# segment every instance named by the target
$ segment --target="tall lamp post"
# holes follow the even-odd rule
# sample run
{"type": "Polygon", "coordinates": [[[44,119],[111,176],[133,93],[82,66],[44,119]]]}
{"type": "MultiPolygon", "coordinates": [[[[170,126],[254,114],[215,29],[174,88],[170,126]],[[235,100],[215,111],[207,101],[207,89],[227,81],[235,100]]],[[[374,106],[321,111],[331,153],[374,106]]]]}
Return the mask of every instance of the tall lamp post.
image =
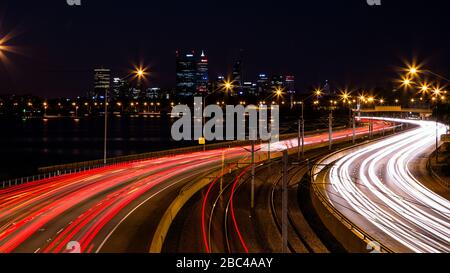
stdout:
{"type": "Polygon", "coordinates": [[[435,88],[433,91],[433,93],[434,97],[432,99],[435,103],[435,108],[434,106],[436,116],[435,121],[435,128],[436,132],[435,134],[436,142],[435,140],[436,158],[436,163],[438,162],[439,158],[439,131],[438,106],[438,102],[442,92],[439,88],[435,88]]]}
{"type": "Polygon", "coordinates": [[[352,139],[354,144],[355,142],[355,124],[354,117],[352,109],[351,97],[350,93],[346,90],[342,90],[339,96],[341,100],[344,105],[348,105],[349,111],[349,126],[351,123],[351,125],[353,129],[353,135],[352,139]]]}
{"type": "MultiPolygon", "coordinates": [[[[435,101],[436,127],[436,162],[438,161],[439,157],[439,132],[438,111],[438,106],[439,98],[441,98],[442,92],[442,90],[438,87],[437,87],[432,91],[434,98],[433,96],[432,101],[435,101]]],[[[416,76],[421,73],[426,74],[432,75],[440,80],[447,81],[445,82],[450,83],[450,79],[439,74],[438,74],[426,69],[421,69],[418,67],[414,66],[410,66],[407,70],[409,75],[416,76]]],[[[425,84],[423,84],[420,90],[422,93],[426,93],[429,89],[428,90],[428,86],[425,82],[425,84]]]]}
{"type": "Polygon", "coordinates": [[[304,157],[305,151],[305,126],[304,111],[304,107],[305,101],[309,99],[313,96],[316,96],[318,100],[319,98],[322,94],[322,90],[320,89],[316,89],[313,94],[305,98],[300,102],[301,106],[301,115],[299,120],[298,137],[298,157],[299,159],[304,157]]]}
{"type": "MultiPolygon", "coordinates": [[[[105,92],[104,111],[105,111],[104,118],[104,153],[103,162],[106,166],[107,162],[107,147],[108,127],[108,94],[109,90],[105,88],[105,92]]],[[[120,80],[124,80],[127,79],[133,76],[139,80],[143,79],[147,75],[146,68],[141,67],[137,67],[134,71],[125,77],[120,80]]]]}
{"type": "MultiPolygon", "coordinates": [[[[232,91],[234,87],[233,82],[226,80],[217,88],[212,92],[203,97],[203,102],[202,109],[204,110],[206,106],[206,99],[210,96],[218,92],[219,91],[223,91],[227,92],[232,91]]],[[[206,151],[206,147],[205,130],[206,118],[204,114],[202,114],[203,118],[203,128],[202,133],[204,142],[203,143],[203,151],[206,151]]]]}

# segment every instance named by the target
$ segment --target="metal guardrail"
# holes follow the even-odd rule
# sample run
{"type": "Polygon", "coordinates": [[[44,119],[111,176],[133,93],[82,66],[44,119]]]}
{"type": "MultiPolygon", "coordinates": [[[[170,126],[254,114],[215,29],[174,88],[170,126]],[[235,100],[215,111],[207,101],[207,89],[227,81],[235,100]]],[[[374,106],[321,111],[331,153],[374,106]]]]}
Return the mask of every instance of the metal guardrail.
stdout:
{"type": "Polygon", "coordinates": [[[446,181],[439,176],[433,168],[432,163],[431,161],[434,156],[436,152],[434,152],[429,158],[427,161],[427,167],[431,174],[439,183],[445,187],[450,188],[450,181],[448,180],[446,180],[446,181]]]}
{"type": "MultiPolygon", "coordinates": [[[[349,150],[357,148],[367,144],[368,143],[362,143],[336,151],[325,157],[321,159],[315,164],[313,166],[311,170],[311,184],[313,188],[315,194],[319,199],[322,204],[339,222],[345,226],[357,236],[367,243],[374,242],[378,242],[381,252],[390,253],[395,253],[390,248],[380,242],[351,221],[337,209],[332,205],[323,193],[318,187],[316,182],[316,178],[320,172],[322,172],[325,167],[323,167],[334,163],[323,164],[324,161],[335,156],[340,153],[344,153],[349,150]]],[[[386,138],[382,137],[376,140],[386,138]]]]}
{"type": "MultiPolygon", "coordinates": [[[[38,174],[25,177],[14,178],[0,182],[0,188],[4,189],[8,187],[21,185],[45,179],[49,179],[59,176],[83,172],[99,168],[129,163],[139,162],[156,158],[175,156],[186,153],[200,152],[204,149],[203,145],[198,145],[189,147],[166,150],[118,157],[108,159],[105,165],[103,159],[81,162],[44,167],[38,169],[38,174]]],[[[206,150],[210,150],[241,146],[246,146],[251,145],[251,141],[245,140],[247,141],[233,141],[211,144],[206,145],[206,150]]],[[[297,138],[298,133],[280,134],[280,140],[283,140],[297,138]]],[[[307,132],[306,135],[313,135],[327,131],[327,129],[323,129],[307,132]]],[[[344,128],[344,126],[334,128],[335,130],[344,128]]]]}
{"type": "MultiPolygon", "coordinates": [[[[0,182],[0,188],[4,188],[21,185],[45,179],[48,179],[60,176],[83,172],[99,168],[124,164],[139,162],[156,158],[175,156],[186,153],[200,152],[204,149],[203,145],[198,145],[189,147],[173,149],[169,150],[152,152],[126,156],[111,158],[107,159],[107,163],[105,165],[103,159],[81,162],[73,163],[44,167],[38,169],[38,174],[25,177],[14,178],[0,182]]],[[[251,141],[245,140],[247,141],[233,141],[211,144],[206,145],[206,150],[222,149],[225,148],[251,145],[251,141]]],[[[291,134],[285,134],[280,136],[280,140],[284,140],[298,137],[296,132],[291,134]]],[[[308,133],[311,134],[322,132],[324,130],[318,130],[313,132],[308,133]]]]}

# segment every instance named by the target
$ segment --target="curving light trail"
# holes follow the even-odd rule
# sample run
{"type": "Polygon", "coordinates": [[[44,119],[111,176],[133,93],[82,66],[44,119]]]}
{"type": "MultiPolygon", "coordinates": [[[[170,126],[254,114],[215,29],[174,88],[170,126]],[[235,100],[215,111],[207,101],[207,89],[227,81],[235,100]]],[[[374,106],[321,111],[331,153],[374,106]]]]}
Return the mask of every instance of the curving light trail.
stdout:
{"type": "MultiPolygon", "coordinates": [[[[136,202],[142,197],[151,198],[178,183],[207,171],[220,168],[223,154],[228,162],[235,161],[249,155],[241,146],[228,149],[220,149],[203,152],[197,152],[127,163],[95,169],[89,171],[46,179],[0,190],[0,253],[19,251],[20,252],[66,252],[67,244],[73,241],[80,242],[81,252],[98,252],[111,233],[124,218],[120,218],[120,213],[124,214],[131,213],[136,206],[136,202]]],[[[307,137],[307,144],[321,143],[327,140],[327,134],[318,134],[307,137]]],[[[351,136],[351,130],[343,130],[334,133],[336,138],[351,136]]],[[[289,140],[281,142],[284,146],[297,147],[297,140],[289,140]]],[[[357,134],[367,134],[367,128],[357,128],[357,134]]],[[[378,125],[377,130],[381,130],[382,126],[378,125]]]]}
{"type": "MultiPolygon", "coordinates": [[[[405,133],[380,141],[351,153],[338,160],[330,170],[329,178],[332,186],[327,193],[330,200],[334,205],[351,220],[370,233],[376,234],[377,239],[388,244],[390,240],[394,240],[408,249],[399,251],[428,252],[450,252],[450,201],[438,195],[427,188],[415,178],[413,174],[411,161],[435,144],[436,132],[436,123],[427,121],[410,121],[391,119],[387,118],[383,120],[412,123],[418,127],[405,133]]],[[[447,129],[443,124],[438,124],[438,135],[445,134],[447,129]]]]}

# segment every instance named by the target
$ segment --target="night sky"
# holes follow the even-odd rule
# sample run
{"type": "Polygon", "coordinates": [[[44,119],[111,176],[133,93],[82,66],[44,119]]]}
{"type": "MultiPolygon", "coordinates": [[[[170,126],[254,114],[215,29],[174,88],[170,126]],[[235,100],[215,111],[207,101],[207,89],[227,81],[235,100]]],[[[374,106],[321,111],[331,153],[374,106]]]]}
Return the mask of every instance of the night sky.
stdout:
{"type": "Polygon", "coordinates": [[[365,0],[289,0],[266,1],[262,0],[208,0],[159,1],[153,0],[82,0],[82,7],[69,7],[65,0],[0,0],[0,37],[12,31],[17,35],[7,43],[19,50],[21,54],[7,53],[8,64],[0,63],[0,94],[13,93],[21,94],[28,93],[51,97],[84,95],[93,85],[93,67],[102,65],[111,68],[121,77],[135,64],[142,63],[150,67],[151,73],[149,85],[167,88],[175,85],[175,49],[205,49],[209,56],[211,76],[228,71],[240,50],[244,49],[244,58],[247,79],[253,80],[259,72],[295,75],[299,89],[329,80],[337,85],[360,86],[367,87],[394,79],[396,67],[401,66],[404,60],[426,61],[427,68],[447,76],[450,72],[448,9],[444,5],[445,1],[428,0],[418,1],[396,0],[382,0],[382,6],[369,6],[365,0]]]}

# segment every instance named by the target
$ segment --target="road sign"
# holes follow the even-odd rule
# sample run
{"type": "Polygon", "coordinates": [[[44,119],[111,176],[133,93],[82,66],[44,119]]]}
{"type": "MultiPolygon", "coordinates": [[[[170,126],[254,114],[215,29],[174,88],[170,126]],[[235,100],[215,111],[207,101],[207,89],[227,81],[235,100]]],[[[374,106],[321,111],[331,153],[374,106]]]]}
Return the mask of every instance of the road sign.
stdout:
{"type": "Polygon", "coordinates": [[[450,143],[450,134],[445,134],[441,136],[441,141],[446,143],[450,143]]]}
{"type": "Polygon", "coordinates": [[[200,137],[198,141],[199,143],[199,145],[205,145],[206,143],[206,142],[205,138],[201,137],[200,137]]]}

